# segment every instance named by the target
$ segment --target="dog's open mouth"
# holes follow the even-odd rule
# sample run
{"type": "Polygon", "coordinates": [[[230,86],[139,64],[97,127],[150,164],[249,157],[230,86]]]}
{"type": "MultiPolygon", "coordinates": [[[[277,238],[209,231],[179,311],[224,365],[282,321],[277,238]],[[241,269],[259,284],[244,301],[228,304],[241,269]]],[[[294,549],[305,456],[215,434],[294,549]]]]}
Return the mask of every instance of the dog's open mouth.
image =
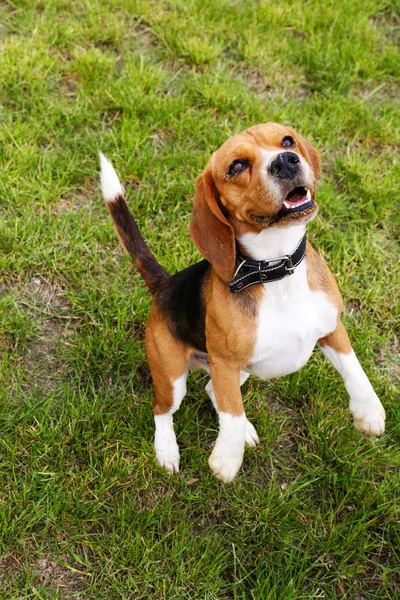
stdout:
{"type": "Polygon", "coordinates": [[[310,190],[302,186],[298,186],[289,192],[286,197],[279,212],[273,216],[264,216],[252,214],[250,215],[253,220],[263,225],[270,225],[282,220],[286,217],[298,220],[309,215],[314,215],[316,211],[316,204],[312,198],[310,190]]]}
{"type": "Polygon", "coordinates": [[[311,196],[311,191],[305,187],[299,186],[301,187],[295,187],[292,191],[288,193],[284,201],[281,209],[278,214],[282,214],[282,216],[291,213],[300,212],[312,207],[314,205],[314,201],[311,196]]]}

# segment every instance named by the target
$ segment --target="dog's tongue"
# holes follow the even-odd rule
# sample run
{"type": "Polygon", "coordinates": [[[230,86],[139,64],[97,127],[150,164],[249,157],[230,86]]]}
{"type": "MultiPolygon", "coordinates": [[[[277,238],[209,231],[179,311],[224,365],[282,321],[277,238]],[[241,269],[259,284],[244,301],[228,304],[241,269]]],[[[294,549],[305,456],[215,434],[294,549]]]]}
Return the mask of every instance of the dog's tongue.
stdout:
{"type": "Polygon", "coordinates": [[[306,204],[311,197],[309,199],[309,192],[303,187],[296,187],[289,193],[283,203],[283,207],[290,210],[291,209],[296,208],[302,205],[302,204],[306,204]]]}
{"type": "Polygon", "coordinates": [[[295,205],[299,203],[300,202],[304,202],[307,197],[307,191],[302,187],[297,187],[289,193],[286,198],[285,201],[291,204],[295,205]]]}

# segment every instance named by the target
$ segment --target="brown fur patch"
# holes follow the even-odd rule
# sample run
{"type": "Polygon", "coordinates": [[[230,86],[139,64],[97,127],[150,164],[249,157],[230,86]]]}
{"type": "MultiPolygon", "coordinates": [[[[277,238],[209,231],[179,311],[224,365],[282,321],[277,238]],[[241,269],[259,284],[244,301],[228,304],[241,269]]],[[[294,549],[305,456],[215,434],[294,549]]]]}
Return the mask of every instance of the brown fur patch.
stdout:
{"type": "Polygon", "coordinates": [[[240,387],[240,366],[229,363],[223,360],[213,358],[210,361],[210,365],[214,391],[219,411],[224,413],[228,413],[234,416],[238,416],[242,415],[244,411],[242,397],[240,387]]]}
{"type": "Polygon", "coordinates": [[[334,331],[318,341],[319,345],[323,347],[328,346],[341,353],[348,354],[352,351],[351,344],[348,335],[340,318],[343,308],[343,301],[334,277],[329,268],[323,259],[312,247],[307,241],[306,255],[307,263],[307,273],[308,285],[312,291],[323,291],[329,298],[332,304],[338,308],[338,320],[336,329],[334,331]]]}
{"type": "Polygon", "coordinates": [[[248,365],[252,355],[256,339],[257,309],[262,289],[256,286],[242,295],[232,295],[225,284],[212,272],[209,284],[209,293],[206,320],[206,330],[207,344],[214,389],[219,410],[237,416],[243,413],[243,407],[239,381],[240,369],[248,365]]]}
{"type": "Polygon", "coordinates": [[[326,293],[333,305],[337,307],[338,311],[338,317],[339,319],[343,309],[343,301],[334,277],[329,268],[321,256],[316,252],[307,240],[306,254],[307,266],[307,278],[309,287],[313,291],[322,291],[326,293]]]}
{"type": "Polygon", "coordinates": [[[241,294],[231,294],[227,286],[212,272],[210,277],[208,291],[208,301],[206,319],[206,327],[207,349],[209,354],[244,367],[249,361],[255,344],[258,306],[262,292],[261,286],[255,286],[241,294]]]}
{"type": "Polygon", "coordinates": [[[189,346],[175,339],[172,335],[167,324],[164,316],[158,309],[154,301],[151,308],[145,336],[146,351],[154,386],[155,395],[153,399],[153,409],[155,415],[161,415],[166,413],[171,409],[173,402],[173,381],[182,376],[188,369],[190,356],[193,351],[189,346]]]}
{"type": "Polygon", "coordinates": [[[347,333],[343,323],[339,320],[336,330],[326,336],[318,341],[318,344],[322,347],[328,346],[335,350],[336,352],[346,354],[350,354],[352,350],[351,344],[347,333]]]}

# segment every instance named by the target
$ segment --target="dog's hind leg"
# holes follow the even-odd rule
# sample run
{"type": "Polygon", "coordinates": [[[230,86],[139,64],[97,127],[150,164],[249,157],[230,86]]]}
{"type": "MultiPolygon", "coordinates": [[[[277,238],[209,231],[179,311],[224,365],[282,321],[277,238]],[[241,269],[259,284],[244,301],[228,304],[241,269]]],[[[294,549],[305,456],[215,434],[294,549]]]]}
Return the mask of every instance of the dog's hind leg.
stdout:
{"type": "Polygon", "coordinates": [[[174,338],[162,316],[156,309],[152,308],[146,331],[146,350],[154,387],[153,409],[155,425],[155,451],[158,464],[175,474],[179,469],[179,450],[173,426],[173,415],[178,409],[186,393],[186,383],[189,367],[189,360],[191,349],[186,345],[174,338]]]}
{"type": "MultiPolygon", "coordinates": [[[[254,447],[259,443],[259,439],[256,430],[252,424],[247,419],[246,434],[245,441],[249,446],[254,447]]],[[[219,413],[214,391],[212,381],[212,379],[210,379],[205,388],[205,390],[211,401],[217,413],[219,413]]],[[[242,386],[249,377],[249,373],[242,371],[240,373],[240,386],[242,386]]]]}

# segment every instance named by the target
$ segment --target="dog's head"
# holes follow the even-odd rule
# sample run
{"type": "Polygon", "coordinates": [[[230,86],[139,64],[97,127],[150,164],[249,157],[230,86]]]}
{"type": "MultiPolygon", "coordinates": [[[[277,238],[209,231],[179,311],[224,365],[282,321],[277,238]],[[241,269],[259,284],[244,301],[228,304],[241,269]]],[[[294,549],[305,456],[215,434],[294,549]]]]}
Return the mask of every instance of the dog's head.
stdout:
{"type": "Polygon", "coordinates": [[[315,201],[316,184],[320,169],[320,155],[304,138],[291,128],[273,123],[267,123],[250,128],[242,134],[231,137],[213,154],[205,170],[197,179],[191,226],[191,235],[198,249],[212,264],[215,271],[225,280],[231,279],[235,266],[236,238],[248,232],[256,233],[267,228],[280,228],[306,222],[312,219],[318,210],[315,201]]]}

